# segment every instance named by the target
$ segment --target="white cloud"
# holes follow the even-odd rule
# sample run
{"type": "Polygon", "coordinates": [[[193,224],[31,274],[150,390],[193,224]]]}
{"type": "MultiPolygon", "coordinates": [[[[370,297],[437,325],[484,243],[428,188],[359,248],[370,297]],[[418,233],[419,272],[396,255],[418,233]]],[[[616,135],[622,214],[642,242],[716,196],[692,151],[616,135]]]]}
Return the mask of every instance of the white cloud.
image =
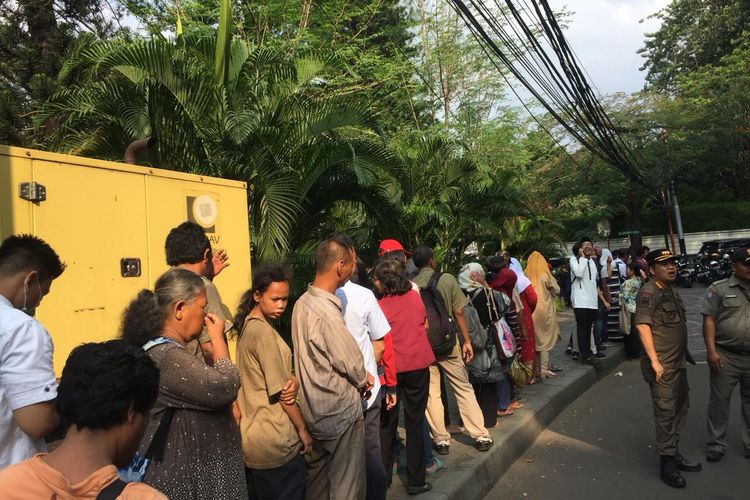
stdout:
{"type": "Polygon", "coordinates": [[[643,58],[635,52],[644,45],[644,33],[656,31],[660,25],[658,19],[646,19],[669,4],[671,0],[569,0],[567,1],[551,1],[550,5],[555,10],[565,7],[573,13],[567,24],[566,38],[590,76],[593,83],[601,93],[608,94],[620,91],[629,93],[641,89],[644,84],[644,73],[638,70],[643,64],[643,58]]]}

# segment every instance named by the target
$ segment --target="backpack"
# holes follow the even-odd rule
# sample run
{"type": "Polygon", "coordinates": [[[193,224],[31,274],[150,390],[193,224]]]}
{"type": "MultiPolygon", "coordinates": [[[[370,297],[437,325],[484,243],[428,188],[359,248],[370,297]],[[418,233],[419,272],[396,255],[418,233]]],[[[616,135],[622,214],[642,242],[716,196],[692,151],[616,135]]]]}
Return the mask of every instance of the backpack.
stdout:
{"type": "Polygon", "coordinates": [[[475,292],[470,298],[466,306],[464,306],[463,311],[472,347],[476,351],[482,349],[484,349],[487,343],[487,330],[482,325],[477,311],[473,303],[473,298],[477,296],[477,293],[482,293],[481,289],[475,292]]]}
{"type": "Polygon", "coordinates": [[[447,307],[440,293],[436,287],[442,273],[434,272],[425,288],[420,288],[420,293],[426,312],[428,323],[427,337],[434,354],[438,356],[444,356],[451,353],[456,343],[456,334],[454,322],[449,314],[447,307]]]}

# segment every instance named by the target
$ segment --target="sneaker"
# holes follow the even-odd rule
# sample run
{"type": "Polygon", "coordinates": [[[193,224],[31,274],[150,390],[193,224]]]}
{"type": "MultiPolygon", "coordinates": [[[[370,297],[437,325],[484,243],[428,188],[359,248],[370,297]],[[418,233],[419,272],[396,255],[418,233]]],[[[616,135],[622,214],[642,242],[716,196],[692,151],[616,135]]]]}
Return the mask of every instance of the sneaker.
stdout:
{"type": "Polygon", "coordinates": [[[443,455],[448,455],[449,453],[449,448],[450,444],[448,440],[444,441],[440,441],[433,443],[433,447],[438,454],[443,455]]]}
{"type": "Polygon", "coordinates": [[[603,361],[602,361],[596,357],[592,356],[583,360],[582,359],[582,363],[592,366],[597,367],[599,367],[603,365],[603,361]]]}
{"type": "Polygon", "coordinates": [[[573,361],[574,360],[579,360],[580,358],[580,353],[578,351],[574,351],[572,354],[573,361]]]}
{"type": "Polygon", "coordinates": [[[492,439],[488,437],[481,437],[476,440],[475,445],[476,449],[483,452],[488,451],[493,443],[492,439]]]}
{"type": "Polygon", "coordinates": [[[570,355],[572,355],[573,354],[573,350],[571,346],[567,346],[565,350],[565,354],[570,355]]]}
{"type": "Polygon", "coordinates": [[[430,491],[432,487],[431,483],[425,481],[425,484],[421,486],[406,486],[406,490],[408,495],[413,496],[421,494],[430,491]]]}
{"type": "Polygon", "coordinates": [[[445,463],[441,460],[435,456],[433,463],[425,468],[426,475],[431,476],[435,474],[440,470],[445,468],[445,463]]]}
{"type": "Polygon", "coordinates": [[[594,356],[599,359],[605,359],[607,357],[606,354],[605,354],[601,352],[597,352],[594,356]]]}

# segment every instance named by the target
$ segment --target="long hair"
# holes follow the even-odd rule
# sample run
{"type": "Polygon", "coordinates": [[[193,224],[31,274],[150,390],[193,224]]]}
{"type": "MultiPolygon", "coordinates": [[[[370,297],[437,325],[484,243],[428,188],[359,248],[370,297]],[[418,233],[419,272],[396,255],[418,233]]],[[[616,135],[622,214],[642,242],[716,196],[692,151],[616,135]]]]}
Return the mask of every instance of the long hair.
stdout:
{"type": "Polygon", "coordinates": [[[290,282],[292,278],[292,273],[282,265],[277,263],[260,266],[253,275],[252,282],[252,287],[245,292],[242,297],[236,313],[233,320],[233,328],[239,337],[242,333],[243,325],[247,316],[257,304],[254,297],[256,293],[263,295],[273,282],[290,282]]]}
{"type": "Polygon", "coordinates": [[[147,289],[141,290],[124,311],[120,328],[120,335],[122,339],[136,346],[140,347],[144,344],[158,335],[163,328],[168,308],[178,301],[190,301],[206,290],[202,278],[194,272],[179,268],[173,268],[164,273],[157,279],[153,291],[147,289]]]}

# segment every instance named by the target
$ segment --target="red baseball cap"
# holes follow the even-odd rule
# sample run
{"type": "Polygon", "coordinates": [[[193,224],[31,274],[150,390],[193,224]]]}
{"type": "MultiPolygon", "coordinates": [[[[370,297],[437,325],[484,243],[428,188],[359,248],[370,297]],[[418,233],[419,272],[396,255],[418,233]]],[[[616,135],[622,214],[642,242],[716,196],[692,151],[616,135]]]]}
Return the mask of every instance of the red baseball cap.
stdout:
{"type": "Polygon", "coordinates": [[[411,255],[410,252],[406,251],[401,244],[401,243],[394,239],[386,239],[381,241],[379,247],[378,251],[378,255],[381,256],[389,252],[398,251],[402,252],[408,257],[411,255]]]}

